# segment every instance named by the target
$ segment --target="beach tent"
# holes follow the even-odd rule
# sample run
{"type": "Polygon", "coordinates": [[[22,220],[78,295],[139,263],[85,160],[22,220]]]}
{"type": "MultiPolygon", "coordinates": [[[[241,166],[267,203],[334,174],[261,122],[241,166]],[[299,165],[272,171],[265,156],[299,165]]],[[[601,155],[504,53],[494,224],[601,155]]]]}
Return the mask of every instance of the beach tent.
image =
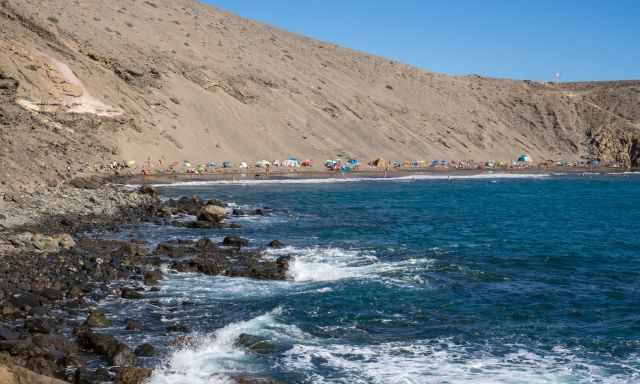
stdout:
{"type": "Polygon", "coordinates": [[[289,158],[283,162],[283,166],[291,168],[299,168],[300,166],[300,164],[297,159],[293,158],[289,158]]]}
{"type": "Polygon", "coordinates": [[[301,166],[304,167],[312,167],[312,160],[308,159],[306,159],[302,161],[301,166]]]}
{"type": "Polygon", "coordinates": [[[439,165],[439,161],[437,160],[433,160],[430,165],[431,167],[435,167],[439,165]]]}
{"type": "Polygon", "coordinates": [[[230,161],[224,161],[222,165],[224,169],[225,168],[231,168],[233,167],[233,163],[230,161]]]}
{"type": "Polygon", "coordinates": [[[282,164],[283,163],[279,160],[274,160],[272,163],[273,166],[276,167],[280,167],[282,164]]]}
{"type": "Polygon", "coordinates": [[[379,167],[385,167],[387,166],[387,162],[382,158],[377,158],[369,163],[370,166],[379,167]]]}
{"type": "Polygon", "coordinates": [[[270,162],[269,162],[266,160],[261,160],[256,162],[255,166],[259,168],[264,168],[268,166],[270,166],[270,162]]]}
{"type": "Polygon", "coordinates": [[[127,162],[127,166],[130,167],[134,167],[136,163],[136,161],[134,160],[130,160],[127,162]]]}
{"type": "Polygon", "coordinates": [[[517,162],[522,163],[530,163],[531,161],[531,159],[529,155],[525,154],[521,154],[517,160],[517,162]]]}
{"type": "Polygon", "coordinates": [[[324,164],[325,167],[331,169],[335,168],[334,167],[338,162],[334,160],[326,160],[324,164]]]}
{"type": "Polygon", "coordinates": [[[247,169],[248,168],[248,164],[246,162],[242,162],[239,164],[239,168],[243,169],[247,169]]]}
{"type": "Polygon", "coordinates": [[[402,166],[402,162],[399,160],[395,160],[396,161],[393,161],[392,165],[394,166],[392,167],[398,168],[402,166]]]}

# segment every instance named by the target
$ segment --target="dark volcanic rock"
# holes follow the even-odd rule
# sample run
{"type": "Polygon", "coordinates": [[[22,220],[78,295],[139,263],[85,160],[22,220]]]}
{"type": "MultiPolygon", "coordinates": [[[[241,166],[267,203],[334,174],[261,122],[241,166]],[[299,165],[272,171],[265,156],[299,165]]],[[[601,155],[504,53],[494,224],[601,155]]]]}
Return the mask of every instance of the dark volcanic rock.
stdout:
{"type": "Polygon", "coordinates": [[[20,335],[12,330],[6,327],[2,326],[0,326],[0,341],[14,340],[18,339],[20,335]]]}
{"type": "Polygon", "coordinates": [[[147,285],[155,285],[159,283],[163,276],[162,277],[162,272],[155,270],[153,271],[146,271],[144,274],[144,283],[147,285]]]}
{"type": "Polygon", "coordinates": [[[10,299],[11,303],[16,307],[22,309],[33,308],[38,307],[43,303],[43,298],[37,295],[24,292],[26,293],[18,293],[13,295],[10,299]]]}
{"type": "Polygon", "coordinates": [[[150,357],[154,356],[156,353],[156,351],[152,344],[146,343],[138,346],[135,350],[135,352],[136,356],[141,357],[150,357]]]}
{"type": "Polygon", "coordinates": [[[239,248],[241,247],[248,246],[249,242],[249,240],[247,239],[235,236],[228,236],[223,239],[223,243],[221,243],[225,246],[231,246],[239,248]]]}
{"type": "Polygon", "coordinates": [[[125,299],[130,299],[135,300],[144,298],[144,295],[132,288],[130,288],[126,287],[121,289],[121,297],[125,299]]]}
{"type": "Polygon", "coordinates": [[[46,334],[55,333],[59,328],[59,324],[55,320],[47,318],[33,318],[25,320],[24,327],[26,331],[33,334],[36,333],[46,334]]]}
{"type": "Polygon", "coordinates": [[[261,354],[268,354],[273,352],[274,347],[269,341],[269,340],[263,337],[247,334],[241,334],[236,341],[234,345],[238,347],[242,347],[254,353],[261,354]]]}
{"type": "Polygon", "coordinates": [[[131,319],[127,319],[126,322],[126,330],[131,331],[137,331],[142,330],[142,324],[139,322],[135,320],[131,319]]]}
{"type": "Polygon", "coordinates": [[[86,325],[93,328],[95,327],[99,328],[104,327],[111,325],[111,321],[102,312],[97,310],[92,310],[89,314],[85,322],[86,325]]]}
{"type": "Polygon", "coordinates": [[[175,323],[177,324],[172,324],[167,327],[167,331],[169,332],[182,333],[187,333],[191,332],[191,328],[187,325],[179,324],[175,323]]]}
{"type": "Polygon", "coordinates": [[[274,240],[267,244],[268,247],[277,249],[285,247],[285,244],[278,240],[274,240]]]}
{"type": "Polygon", "coordinates": [[[104,355],[113,366],[134,366],[137,360],[135,354],[124,344],[115,339],[113,336],[95,333],[90,330],[83,330],[79,336],[79,340],[81,344],[91,349],[97,353],[104,355]]]}
{"type": "Polygon", "coordinates": [[[138,192],[145,195],[149,195],[154,197],[158,197],[159,195],[158,191],[152,187],[148,185],[143,185],[139,188],[138,192]]]}
{"type": "Polygon", "coordinates": [[[133,367],[125,367],[123,368],[118,368],[116,371],[116,375],[115,384],[142,384],[147,378],[151,376],[152,370],[147,368],[133,367]]]}

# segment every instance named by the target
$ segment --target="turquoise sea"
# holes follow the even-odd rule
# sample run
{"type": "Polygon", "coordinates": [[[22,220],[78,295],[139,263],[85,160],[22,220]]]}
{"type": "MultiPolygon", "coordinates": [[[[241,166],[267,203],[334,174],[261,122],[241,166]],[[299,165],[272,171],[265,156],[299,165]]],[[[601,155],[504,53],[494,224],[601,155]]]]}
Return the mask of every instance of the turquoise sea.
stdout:
{"type": "Polygon", "coordinates": [[[143,238],[152,243],[175,238],[210,238],[219,242],[226,234],[246,237],[257,248],[276,238],[287,245],[284,249],[267,251],[267,258],[289,253],[294,256],[288,281],[273,282],[169,272],[159,292],[149,293],[143,303],[107,302],[110,309],[145,322],[150,332],[143,335],[113,329],[114,333],[133,346],[147,340],[162,348],[163,356],[147,363],[157,367],[150,383],[226,383],[239,372],[289,383],[640,383],[640,175],[608,176],[536,176],[516,178],[493,176],[454,179],[410,178],[341,182],[324,180],[267,182],[181,184],[159,188],[164,197],[196,196],[221,199],[243,209],[270,208],[267,215],[236,218],[242,229],[196,230],[147,224],[126,230],[119,235],[143,238]],[[197,341],[187,349],[166,348],[165,323],[176,321],[192,326],[197,341]],[[233,345],[242,332],[268,339],[269,351],[260,355],[233,345]]]}

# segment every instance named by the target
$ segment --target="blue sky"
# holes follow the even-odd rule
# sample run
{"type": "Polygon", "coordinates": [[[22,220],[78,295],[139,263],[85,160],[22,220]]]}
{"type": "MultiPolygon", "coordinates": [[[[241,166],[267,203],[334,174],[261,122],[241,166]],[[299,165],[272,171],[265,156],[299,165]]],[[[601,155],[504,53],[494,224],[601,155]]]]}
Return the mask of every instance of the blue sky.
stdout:
{"type": "Polygon", "coordinates": [[[394,59],[429,70],[452,74],[479,74],[484,76],[539,80],[553,80],[555,73],[560,72],[562,81],[630,79],[640,79],[640,0],[428,0],[230,0],[205,0],[205,2],[236,14],[321,40],[394,59]]]}

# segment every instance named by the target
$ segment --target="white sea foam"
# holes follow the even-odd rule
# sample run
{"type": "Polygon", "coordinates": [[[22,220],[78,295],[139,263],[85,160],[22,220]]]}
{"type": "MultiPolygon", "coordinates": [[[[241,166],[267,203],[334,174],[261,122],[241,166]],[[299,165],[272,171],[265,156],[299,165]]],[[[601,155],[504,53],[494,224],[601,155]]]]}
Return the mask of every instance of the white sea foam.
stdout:
{"type": "Polygon", "coordinates": [[[427,258],[419,259],[412,259],[390,262],[381,262],[373,252],[364,250],[348,250],[340,248],[330,247],[325,248],[316,246],[304,248],[288,247],[266,251],[268,256],[293,255],[293,260],[289,263],[288,277],[297,282],[321,282],[334,281],[352,278],[365,278],[386,277],[390,280],[397,280],[396,272],[402,272],[402,275],[407,275],[408,281],[417,282],[408,272],[425,269],[433,261],[427,258]]]}
{"type": "Polygon", "coordinates": [[[233,383],[231,376],[235,374],[247,374],[260,372],[262,369],[252,356],[243,349],[234,345],[238,337],[243,333],[266,337],[270,339],[302,340],[310,337],[296,327],[279,323],[276,319],[281,313],[281,308],[276,308],[275,310],[247,321],[232,323],[208,335],[200,337],[192,346],[178,350],[171,354],[163,366],[155,370],[147,383],[152,384],[205,384],[233,383]]]}
{"type": "MultiPolygon", "coordinates": [[[[253,179],[219,180],[193,181],[179,182],[168,184],[154,184],[153,187],[173,187],[196,186],[219,185],[252,185],[275,184],[320,184],[368,182],[403,182],[435,180],[471,180],[518,179],[531,179],[546,178],[552,175],[544,173],[483,173],[474,175],[420,174],[396,177],[338,177],[316,178],[284,179],[253,179]]],[[[125,185],[129,188],[134,188],[139,187],[139,185],[125,185]]]]}
{"type": "Polygon", "coordinates": [[[545,384],[558,383],[600,383],[615,384],[638,382],[640,374],[637,368],[622,363],[627,372],[609,373],[604,369],[566,349],[558,347],[549,352],[532,352],[522,347],[514,346],[511,353],[495,355],[482,346],[460,346],[446,339],[433,342],[391,343],[367,346],[331,345],[297,345],[285,353],[282,365],[288,370],[295,372],[306,372],[311,383],[375,383],[398,384],[465,383],[545,384]]]}

